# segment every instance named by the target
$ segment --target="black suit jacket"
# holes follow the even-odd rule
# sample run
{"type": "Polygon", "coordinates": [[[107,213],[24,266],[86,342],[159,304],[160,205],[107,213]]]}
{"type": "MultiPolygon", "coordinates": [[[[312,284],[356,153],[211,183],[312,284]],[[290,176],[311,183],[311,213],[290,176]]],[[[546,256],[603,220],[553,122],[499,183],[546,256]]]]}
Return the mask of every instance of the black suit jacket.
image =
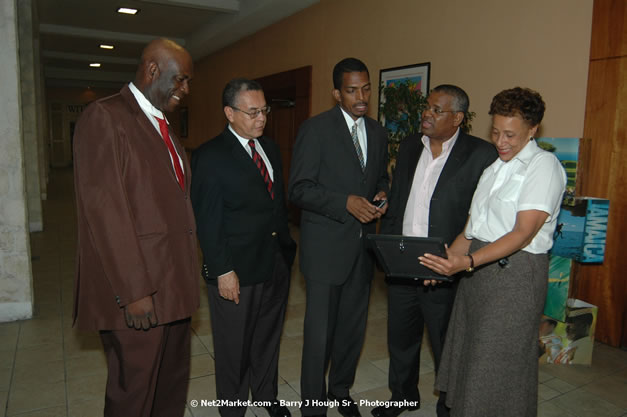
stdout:
{"type": "Polygon", "coordinates": [[[270,279],[274,270],[276,253],[280,252],[290,268],[295,256],[296,245],[289,234],[281,160],[278,146],[270,138],[262,137],[258,139],[273,168],[275,199],[271,198],[260,172],[250,156],[227,127],[220,135],[202,145],[193,153],[191,166],[193,175],[191,197],[197,224],[197,232],[204,259],[203,275],[208,282],[215,284],[218,276],[233,270],[237,273],[241,286],[252,285],[270,279]]]}
{"type": "MultiPolygon", "coordinates": [[[[477,183],[485,168],[491,164],[497,157],[497,152],[493,145],[483,140],[460,131],[459,136],[443,168],[431,198],[429,216],[429,237],[442,237],[450,245],[463,230],[467,220],[469,210],[477,183]]],[[[421,140],[422,134],[416,134],[408,137],[401,142],[398,154],[396,168],[394,175],[388,211],[382,221],[381,233],[401,235],[404,215],[416,168],[424,147],[421,140]]]]}
{"type": "Polygon", "coordinates": [[[289,186],[289,200],[302,208],[299,263],[302,271],[307,279],[338,285],[345,281],[360,251],[364,251],[366,234],[375,232],[376,223],[362,224],[346,210],[348,194],[358,195],[370,200],[380,191],[388,192],[389,186],[387,171],[387,132],[379,123],[368,117],[364,117],[367,136],[367,155],[365,173],[361,168],[348,127],[340,107],[336,107],[309,119],[302,124],[299,130],[292,158],[289,186]]]}

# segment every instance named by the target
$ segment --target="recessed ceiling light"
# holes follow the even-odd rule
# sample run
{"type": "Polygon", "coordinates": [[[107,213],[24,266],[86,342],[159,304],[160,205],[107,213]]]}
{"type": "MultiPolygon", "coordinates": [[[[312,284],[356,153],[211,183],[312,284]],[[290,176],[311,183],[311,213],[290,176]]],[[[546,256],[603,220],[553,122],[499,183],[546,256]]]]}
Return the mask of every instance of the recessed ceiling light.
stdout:
{"type": "Polygon", "coordinates": [[[107,49],[109,50],[114,49],[114,46],[112,45],[100,44],[99,47],[103,49],[107,49]]]}
{"type": "Polygon", "coordinates": [[[97,68],[101,67],[101,63],[90,63],[89,66],[92,67],[97,68]]]}
{"type": "Polygon", "coordinates": [[[120,7],[117,11],[118,13],[134,15],[137,13],[138,13],[139,9],[131,8],[120,7]]]}

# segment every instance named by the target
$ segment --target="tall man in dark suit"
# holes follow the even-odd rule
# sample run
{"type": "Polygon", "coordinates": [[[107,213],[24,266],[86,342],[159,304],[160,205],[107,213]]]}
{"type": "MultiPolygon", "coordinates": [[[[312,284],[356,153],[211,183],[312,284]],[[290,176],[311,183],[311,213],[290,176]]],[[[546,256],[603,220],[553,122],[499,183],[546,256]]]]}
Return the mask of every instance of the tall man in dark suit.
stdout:
{"type": "Polygon", "coordinates": [[[188,93],[193,70],[191,57],[183,48],[169,40],[161,39],[152,42],[144,49],[134,82],[126,86],[118,94],[93,102],[79,118],[74,137],[74,171],[78,221],[78,250],[75,289],[74,321],[81,330],[99,330],[107,360],[108,372],[104,416],[183,416],[189,378],[190,354],[190,317],[198,306],[198,282],[199,278],[194,217],[188,197],[191,176],[184,150],[170,129],[163,113],[173,111],[188,93]]]}
{"type": "Polygon", "coordinates": [[[346,417],[356,417],[360,415],[357,407],[349,396],[349,389],[354,381],[357,364],[364,338],[371,281],[373,274],[373,261],[366,249],[366,235],[375,232],[375,222],[388,208],[378,208],[370,202],[385,200],[388,189],[387,160],[387,133],[380,124],[366,116],[371,89],[367,67],[358,59],[348,58],[339,62],[333,70],[334,96],[337,106],[304,122],[299,131],[292,159],[289,187],[290,200],[302,209],[300,244],[300,265],[306,281],[306,306],[301,380],[302,412],[305,416],[326,414],[326,397],[325,372],[330,360],[328,398],[339,402],[338,410],[346,417]]]}
{"type": "MultiPolygon", "coordinates": [[[[381,233],[425,237],[441,237],[450,245],[457,235],[463,230],[476,185],[484,169],[496,159],[497,155],[494,145],[462,132],[460,126],[469,107],[468,95],[460,88],[452,85],[441,85],[432,90],[428,98],[428,108],[423,111],[421,125],[423,133],[407,137],[400,145],[390,199],[390,209],[382,221],[381,233]]],[[[432,287],[423,285],[420,281],[413,282],[401,279],[388,278],[388,346],[390,355],[389,386],[392,392],[392,401],[405,402],[398,406],[378,407],[372,410],[374,417],[395,417],[405,410],[419,409],[420,399],[418,388],[420,350],[424,326],[426,324],[435,360],[436,372],[439,366],[444,340],[455,293],[455,285],[441,284],[432,287]]],[[[445,393],[440,393],[437,408],[438,417],[448,416],[448,411],[444,404],[445,393]]]]}
{"type": "Polygon", "coordinates": [[[194,176],[191,195],[197,222],[198,235],[204,259],[203,275],[207,281],[215,355],[217,399],[235,402],[240,406],[220,407],[222,417],[241,417],[245,414],[249,388],[254,401],[264,401],[271,417],[290,417],[288,409],[277,402],[279,345],[288,295],[290,272],[297,247],[289,234],[281,160],[278,146],[263,134],[269,107],[266,103],[261,86],[255,80],[235,79],[227,84],[223,92],[223,105],[228,125],[222,133],[197,149],[192,156],[192,169],[194,176]]]}

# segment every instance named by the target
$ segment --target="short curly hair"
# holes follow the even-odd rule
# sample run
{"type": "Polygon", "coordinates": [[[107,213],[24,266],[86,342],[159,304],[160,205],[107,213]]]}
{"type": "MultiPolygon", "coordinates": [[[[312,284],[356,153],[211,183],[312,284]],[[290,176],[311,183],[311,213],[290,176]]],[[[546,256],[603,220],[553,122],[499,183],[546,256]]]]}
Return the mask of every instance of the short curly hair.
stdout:
{"type": "Polygon", "coordinates": [[[489,115],[498,115],[510,117],[519,116],[531,127],[539,125],[543,118],[545,110],[545,104],[540,94],[537,92],[528,88],[515,87],[511,89],[503,90],[494,97],[490,106],[489,115]]]}

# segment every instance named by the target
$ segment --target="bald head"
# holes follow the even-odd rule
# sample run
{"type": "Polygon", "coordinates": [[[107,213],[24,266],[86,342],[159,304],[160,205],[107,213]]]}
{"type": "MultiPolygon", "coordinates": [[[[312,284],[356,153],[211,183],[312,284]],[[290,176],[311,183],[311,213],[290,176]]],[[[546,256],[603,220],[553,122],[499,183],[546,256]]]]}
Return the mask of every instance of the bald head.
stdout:
{"type": "Polygon", "coordinates": [[[156,39],[148,44],[142,52],[141,61],[136,74],[134,84],[155,107],[163,111],[169,112],[175,110],[182,100],[189,92],[189,82],[193,77],[193,65],[191,57],[187,51],[179,45],[169,39],[156,39]]]}

